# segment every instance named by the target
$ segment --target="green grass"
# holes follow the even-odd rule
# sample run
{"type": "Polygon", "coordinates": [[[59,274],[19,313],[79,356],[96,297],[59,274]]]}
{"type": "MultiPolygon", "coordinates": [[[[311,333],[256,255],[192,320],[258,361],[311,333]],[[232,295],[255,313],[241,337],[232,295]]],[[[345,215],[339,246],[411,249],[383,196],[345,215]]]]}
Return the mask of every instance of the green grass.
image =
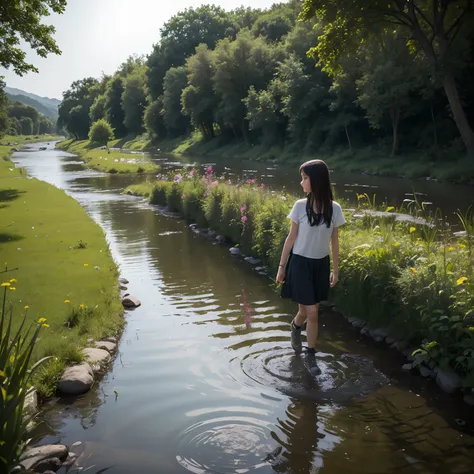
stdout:
{"type": "MultiPolygon", "coordinates": [[[[374,327],[386,327],[393,336],[413,344],[421,344],[428,357],[444,368],[451,367],[463,376],[465,388],[474,387],[474,211],[466,213],[464,227],[468,234],[466,238],[455,238],[442,219],[421,205],[410,210],[413,215],[428,220],[434,227],[395,221],[394,208],[379,209],[387,212],[374,215],[367,211],[378,210],[365,196],[361,196],[355,216],[346,211],[348,223],[341,231],[340,246],[340,281],[329,297],[347,313],[363,319],[374,327]]],[[[254,183],[233,186],[220,181],[211,173],[203,177],[188,170],[173,173],[172,179],[133,186],[124,190],[148,197],[151,203],[168,206],[170,211],[179,213],[188,220],[197,222],[199,226],[213,229],[240,247],[244,253],[258,256],[271,272],[275,274],[289,226],[287,215],[296,197],[267,190],[254,183]]]]}
{"type": "MultiPolygon", "coordinates": [[[[85,162],[87,167],[103,172],[114,173],[155,173],[160,170],[160,166],[151,162],[150,156],[145,153],[132,154],[115,150],[108,150],[95,147],[91,144],[89,140],[79,140],[69,139],[58,144],[57,147],[64,150],[77,155],[85,162]]],[[[110,148],[116,146],[116,141],[108,143],[110,148]]],[[[133,148],[133,142],[130,142],[131,147],[133,148]]]]}
{"type": "MultiPolygon", "coordinates": [[[[117,267],[111,256],[103,231],[76,201],[57,188],[41,181],[28,178],[24,171],[16,168],[8,158],[11,147],[1,146],[0,151],[0,214],[0,255],[1,271],[7,267],[9,271],[0,275],[1,282],[16,278],[15,291],[9,291],[8,296],[13,305],[16,321],[20,320],[24,306],[29,306],[28,314],[32,321],[44,317],[50,326],[42,332],[34,354],[35,360],[48,355],[59,357],[62,362],[54,363],[59,367],[80,360],[80,348],[84,347],[88,338],[97,338],[118,333],[123,324],[123,320],[117,281],[118,275],[117,267]],[[65,325],[72,311],[87,311],[92,310],[94,316],[71,328],[65,325]],[[79,308],[82,303],[86,308],[79,308]]],[[[53,368],[48,367],[39,373],[35,383],[43,394],[52,395],[58,374],[53,368]]]]}

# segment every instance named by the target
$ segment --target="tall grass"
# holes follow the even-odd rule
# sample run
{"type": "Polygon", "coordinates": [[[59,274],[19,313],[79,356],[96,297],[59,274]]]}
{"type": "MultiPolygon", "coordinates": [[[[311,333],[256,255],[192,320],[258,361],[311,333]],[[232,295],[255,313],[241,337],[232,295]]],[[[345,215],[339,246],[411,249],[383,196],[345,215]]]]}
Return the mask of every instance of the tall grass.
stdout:
{"type": "MultiPolygon", "coordinates": [[[[368,321],[372,326],[386,326],[394,336],[422,346],[426,355],[442,367],[451,367],[463,376],[465,387],[474,387],[474,280],[472,276],[474,223],[472,209],[458,215],[466,231],[466,236],[457,237],[443,220],[439,211],[431,209],[429,203],[420,203],[415,199],[401,210],[385,204],[379,208],[375,200],[362,196],[356,214],[345,212],[348,223],[341,231],[340,260],[340,281],[329,297],[348,313],[368,321]],[[394,214],[397,210],[413,214],[411,221],[397,221],[394,214]]],[[[287,216],[296,197],[265,189],[255,182],[229,183],[215,177],[209,168],[203,176],[193,170],[173,173],[155,183],[130,187],[134,193],[148,195],[151,203],[168,206],[170,210],[181,213],[186,219],[196,221],[203,227],[211,228],[240,246],[243,251],[260,257],[271,272],[275,272],[289,227],[287,216]]]]}

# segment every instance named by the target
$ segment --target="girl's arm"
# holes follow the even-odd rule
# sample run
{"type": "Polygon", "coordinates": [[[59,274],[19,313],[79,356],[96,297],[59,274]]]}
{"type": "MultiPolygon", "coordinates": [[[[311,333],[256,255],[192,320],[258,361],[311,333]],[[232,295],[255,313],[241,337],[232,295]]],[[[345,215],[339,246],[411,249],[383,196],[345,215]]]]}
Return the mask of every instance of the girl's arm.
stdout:
{"type": "Polygon", "coordinates": [[[283,283],[285,279],[285,266],[287,262],[289,254],[293,247],[297,236],[298,230],[298,224],[291,220],[291,227],[288,235],[285,241],[280,260],[278,272],[277,277],[277,283],[283,283]]]}
{"type": "Polygon", "coordinates": [[[339,233],[338,228],[334,228],[331,237],[331,243],[332,257],[333,269],[331,281],[331,287],[335,286],[338,280],[339,264],[339,233]]]}

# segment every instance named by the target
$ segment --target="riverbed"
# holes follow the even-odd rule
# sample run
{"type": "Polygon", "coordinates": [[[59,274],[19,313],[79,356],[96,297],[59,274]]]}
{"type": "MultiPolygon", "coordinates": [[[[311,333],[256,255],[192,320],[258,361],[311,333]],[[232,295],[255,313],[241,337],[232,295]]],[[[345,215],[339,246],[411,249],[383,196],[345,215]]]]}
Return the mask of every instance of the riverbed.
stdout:
{"type": "MultiPolygon", "coordinates": [[[[72,155],[55,149],[52,142],[44,152],[38,149],[46,144],[33,144],[33,151],[16,153],[12,160],[28,170],[29,175],[56,185],[78,200],[104,231],[122,276],[129,280],[128,291],[142,301],[142,307],[125,313],[127,325],[110,372],[88,394],[78,399],[56,399],[47,401],[36,436],[41,443],[79,444],[70,449],[78,455],[77,465],[93,472],[111,466],[111,473],[299,473],[466,473],[471,472],[474,459],[474,427],[471,408],[440,392],[435,383],[401,371],[402,355],[359,335],[340,315],[326,310],[320,317],[321,333],[317,355],[323,375],[315,379],[306,374],[301,358],[292,352],[289,342],[289,326],[295,306],[279,298],[270,279],[258,275],[251,265],[229,255],[228,247],[211,243],[193,232],[183,220],[169,216],[139,198],[122,194],[124,187],[150,178],[138,175],[107,175],[88,170],[72,155]]],[[[274,190],[297,190],[298,173],[266,164],[214,163],[200,158],[155,156],[165,170],[187,165],[212,165],[229,179],[258,179],[274,190]]],[[[390,202],[403,199],[411,184],[394,178],[384,184],[384,179],[361,175],[357,178],[333,174],[338,194],[349,188],[347,194],[375,189],[390,202]]],[[[456,196],[449,186],[441,193],[442,184],[420,181],[419,191],[434,203],[449,203],[449,212],[465,207],[471,198],[459,187],[456,196]]]]}

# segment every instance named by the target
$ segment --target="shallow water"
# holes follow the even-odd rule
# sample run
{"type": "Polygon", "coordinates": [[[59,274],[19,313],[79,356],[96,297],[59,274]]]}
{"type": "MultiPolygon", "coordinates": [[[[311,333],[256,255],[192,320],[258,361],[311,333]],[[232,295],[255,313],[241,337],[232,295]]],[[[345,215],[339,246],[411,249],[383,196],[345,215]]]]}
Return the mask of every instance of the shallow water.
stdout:
{"type": "Polygon", "coordinates": [[[181,219],[172,218],[140,199],[120,194],[125,186],[144,177],[103,175],[86,169],[69,154],[50,149],[42,152],[16,153],[13,159],[31,175],[60,187],[77,199],[103,228],[122,275],[129,280],[128,291],[140,299],[143,306],[124,315],[128,323],[110,373],[87,394],[78,400],[65,399],[49,401],[37,433],[42,443],[59,442],[70,445],[78,440],[82,444],[71,449],[79,455],[78,465],[93,472],[112,465],[110,472],[122,474],[140,473],[331,473],[465,473],[472,472],[474,445],[472,409],[438,391],[434,382],[401,372],[402,356],[361,337],[337,314],[326,312],[321,315],[321,336],[317,355],[323,374],[314,380],[305,371],[301,358],[292,352],[289,342],[289,325],[295,308],[278,297],[270,279],[259,276],[250,264],[230,257],[227,247],[216,245],[193,233],[181,219]]]}

